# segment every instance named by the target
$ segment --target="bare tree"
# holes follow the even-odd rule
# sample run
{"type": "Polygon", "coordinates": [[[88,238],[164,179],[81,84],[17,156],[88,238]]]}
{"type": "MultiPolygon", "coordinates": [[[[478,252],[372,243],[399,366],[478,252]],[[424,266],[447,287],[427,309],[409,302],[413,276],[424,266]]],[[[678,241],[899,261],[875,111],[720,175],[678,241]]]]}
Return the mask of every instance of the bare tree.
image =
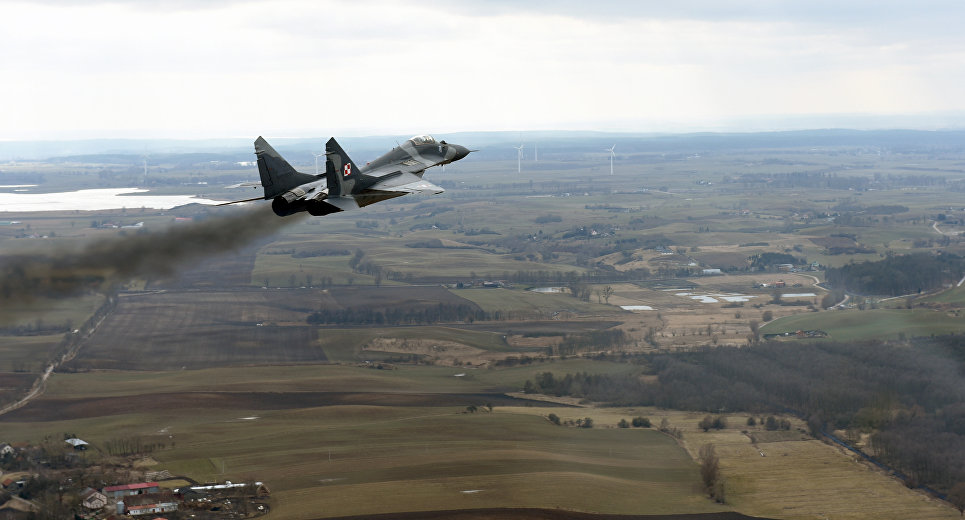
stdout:
{"type": "Polygon", "coordinates": [[[719,472],[719,461],[713,444],[706,444],[700,447],[699,453],[700,471],[702,480],[705,486],[705,489],[711,497],[714,497],[718,481],[720,477],[719,472]]]}
{"type": "Polygon", "coordinates": [[[760,341],[759,322],[755,320],[751,320],[749,324],[752,335],[751,338],[753,343],[760,341]]]}
{"type": "Polygon", "coordinates": [[[965,482],[957,482],[952,488],[948,494],[947,499],[954,507],[960,511],[960,515],[965,516],[965,482]]]}

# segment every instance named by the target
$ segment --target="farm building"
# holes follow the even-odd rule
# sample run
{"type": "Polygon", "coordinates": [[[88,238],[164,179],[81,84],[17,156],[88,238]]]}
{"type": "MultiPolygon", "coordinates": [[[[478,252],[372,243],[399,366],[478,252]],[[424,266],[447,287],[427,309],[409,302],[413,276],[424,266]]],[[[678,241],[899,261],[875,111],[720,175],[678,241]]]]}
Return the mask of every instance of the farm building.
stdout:
{"type": "Polygon", "coordinates": [[[105,496],[114,499],[120,498],[126,496],[146,494],[159,492],[160,488],[158,482],[141,483],[118,485],[105,487],[102,491],[105,496]]]}
{"type": "Polygon", "coordinates": [[[174,494],[170,491],[163,491],[163,492],[123,497],[122,502],[124,510],[129,516],[137,516],[158,513],[174,512],[178,510],[179,503],[174,494]]]}
{"type": "Polygon", "coordinates": [[[162,502],[160,503],[131,506],[126,508],[126,513],[131,516],[149,515],[150,514],[172,512],[179,510],[177,502],[162,502]]]}
{"type": "Polygon", "coordinates": [[[702,271],[702,275],[707,276],[717,275],[721,275],[723,274],[720,268],[710,268],[708,269],[703,269],[702,271]]]}
{"type": "Polygon", "coordinates": [[[95,510],[102,509],[107,505],[108,501],[107,497],[103,494],[92,488],[87,488],[80,496],[83,506],[88,509],[95,510]]]}

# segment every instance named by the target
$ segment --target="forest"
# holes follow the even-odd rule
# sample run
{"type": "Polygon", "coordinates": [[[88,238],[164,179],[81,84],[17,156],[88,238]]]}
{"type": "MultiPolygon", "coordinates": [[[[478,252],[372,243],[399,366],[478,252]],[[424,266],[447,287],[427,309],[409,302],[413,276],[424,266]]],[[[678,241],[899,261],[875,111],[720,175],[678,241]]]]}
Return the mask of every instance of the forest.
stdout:
{"type": "Polygon", "coordinates": [[[739,348],[720,347],[706,348],[686,353],[659,353],[640,355],[641,370],[620,375],[541,373],[524,384],[524,392],[574,396],[618,406],[644,406],[712,412],[791,413],[807,420],[811,434],[819,437],[835,430],[844,430],[850,439],[858,439],[861,433],[871,433],[865,452],[900,471],[910,486],[926,486],[944,492],[965,479],[965,383],[965,336],[954,335],[899,342],[874,341],[853,343],[831,342],[795,343],[767,342],[739,348]],[[656,375],[656,380],[639,376],[656,375]]]}
{"type": "Polygon", "coordinates": [[[947,284],[958,282],[965,272],[965,259],[952,253],[916,253],[907,255],[891,255],[880,261],[855,263],[836,268],[829,268],[826,272],[826,279],[832,287],[866,295],[877,295],[898,296],[938,289],[947,284]]]}

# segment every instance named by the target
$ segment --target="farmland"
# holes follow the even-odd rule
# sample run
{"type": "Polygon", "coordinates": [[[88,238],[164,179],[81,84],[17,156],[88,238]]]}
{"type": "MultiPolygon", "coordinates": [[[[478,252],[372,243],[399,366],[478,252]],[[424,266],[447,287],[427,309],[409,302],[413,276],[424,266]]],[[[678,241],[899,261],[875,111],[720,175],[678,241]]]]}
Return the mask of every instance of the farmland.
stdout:
{"type": "MultiPolygon", "coordinates": [[[[317,367],[285,371],[279,367],[147,373],[144,377],[112,378],[102,372],[67,375],[33,405],[2,417],[5,433],[16,439],[30,439],[40,431],[81,430],[97,446],[113,438],[140,437],[145,443],[161,441],[168,447],[152,454],[158,468],[204,480],[241,479],[253,474],[272,483],[277,518],[316,518],[321,503],[330,515],[420,510],[432,503],[432,508],[476,508],[495,501],[506,507],[559,507],[581,511],[670,513],[727,510],[704,500],[692,487],[696,467],[672,440],[652,430],[584,429],[553,426],[543,416],[500,410],[522,402],[498,393],[487,393],[485,378],[454,378],[452,369],[427,367],[390,371],[363,368],[317,367]],[[598,502],[579,502],[585,486],[598,490],[598,502]],[[306,388],[335,388],[338,392],[310,392],[306,388]],[[97,389],[91,397],[78,392],[79,388],[97,389]],[[467,404],[480,407],[476,413],[466,413],[467,404]],[[465,490],[478,490],[479,496],[466,496],[465,490]],[[154,391],[143,394],[146,382],[154,391]],[[240,391],[256,386],[257,392],[240,391]]],[[[531,402],[539,408],[573,416],[592,415],[596,412],[531,402]]]]}
{"type": "MultiPolygon", "coordinates": [[[[717,433],[696,432],[694,412],[642,408],[610,409],[572,398],[519,394],[526,382],[545,372],[655,379],[645,356],[757,344],[762,334],[822,329],[836,342],[965,333],[960,289],[899,297],[849,294],[842,310],[825,310],[825,296],[840,294],[825,283],[824,269],[908,253],[964,254],[965,209],[956,203],[961,174],[961,150],[908,145],[880,155],[860,145],[781,146],[711,145],[696,136],[663,149],[645,139],[629,138],[612,177],[598,153],[564,142],[541,145],[541,158],[517,174],[515,158],[481,152],[428,177],[448,190],[435,198],[404,197],[325,218],[285,218],[275,230],[215,255],[105,282],[94,289],[55,299],[38,293],[26,302],[3,300],[0,387],[5,403],[24,392],[69,340],[79,348],[49,379],[42,397],[0,418],[5,441],[41,442],[44,436],[76,431],[100,449],[113,438],[138,438],[165,446],[151,454],[160,468],[201,481],[262,479],[272,487],[272,519],[497,507],[633,514],[738,512],[775,518],[858,517],[857,510],[876,511],[876,516],[944,518],[955,511],[907,489],[797,430],[799,436],[768,441],[781,456],[750,457],[749,439],[737,424],[717,433]],[[716,444],[729,491],[725,505],[706,498],[695,461],[704,440],[716,444]],[[618,421],[638,415],[667,420],[685,431],[681,440],[652,429],[617,428],[618,421]],[[593,429],[553,425],[549,413],[571,420],[593,418],[593,429]]],[[[168,210],[138,209],[14,214],[0,231],[3,254],[53,251],[68,256],[92,243],[118,243],[216,219],[221,209],[192,206],[168,210]]],[[[164,193],[235,197],[213,182],[207,188],[175,182],[209,174],[198,166],[169,169],[164,193]]],[[[45,165],[43,176],[89,186],[94,173],[65,174],[45,165]]],[[[100,164],[110,182],[125,183],[124,165],[100,164]]],[[[252,168],[220,172],[236,183],[258,176],[252,168]]],[[[9,167],[19,176],[30,175],[30,164],[9,167]]],[[[727,411],[733,424],[745,419],[736,411],[727,411]]]]}

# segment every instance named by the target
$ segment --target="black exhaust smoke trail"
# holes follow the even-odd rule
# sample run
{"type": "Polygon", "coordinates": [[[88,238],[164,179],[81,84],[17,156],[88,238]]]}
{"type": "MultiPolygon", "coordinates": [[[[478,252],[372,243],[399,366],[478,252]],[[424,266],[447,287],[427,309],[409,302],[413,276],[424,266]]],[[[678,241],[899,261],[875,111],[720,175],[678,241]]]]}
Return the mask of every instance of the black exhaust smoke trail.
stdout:
{"type": "Polygon", "coordinates": [[[140,276],[169,275],[186,262],[215,254],[238,249],[258,238],[272,234],[286,225],[296,222],[296,218],[278,218],[266,205],[254,210],[244,210],[224,216],[210,217],[204,220],[171,227],[162,231],[101,240],[75,250],[60,250],[45,255],[29,254],[0,257],[0,303],[25,302],[39,296],[55,297],[72,295],[90,289],[105,290],[118,281],[140,276]]]}

